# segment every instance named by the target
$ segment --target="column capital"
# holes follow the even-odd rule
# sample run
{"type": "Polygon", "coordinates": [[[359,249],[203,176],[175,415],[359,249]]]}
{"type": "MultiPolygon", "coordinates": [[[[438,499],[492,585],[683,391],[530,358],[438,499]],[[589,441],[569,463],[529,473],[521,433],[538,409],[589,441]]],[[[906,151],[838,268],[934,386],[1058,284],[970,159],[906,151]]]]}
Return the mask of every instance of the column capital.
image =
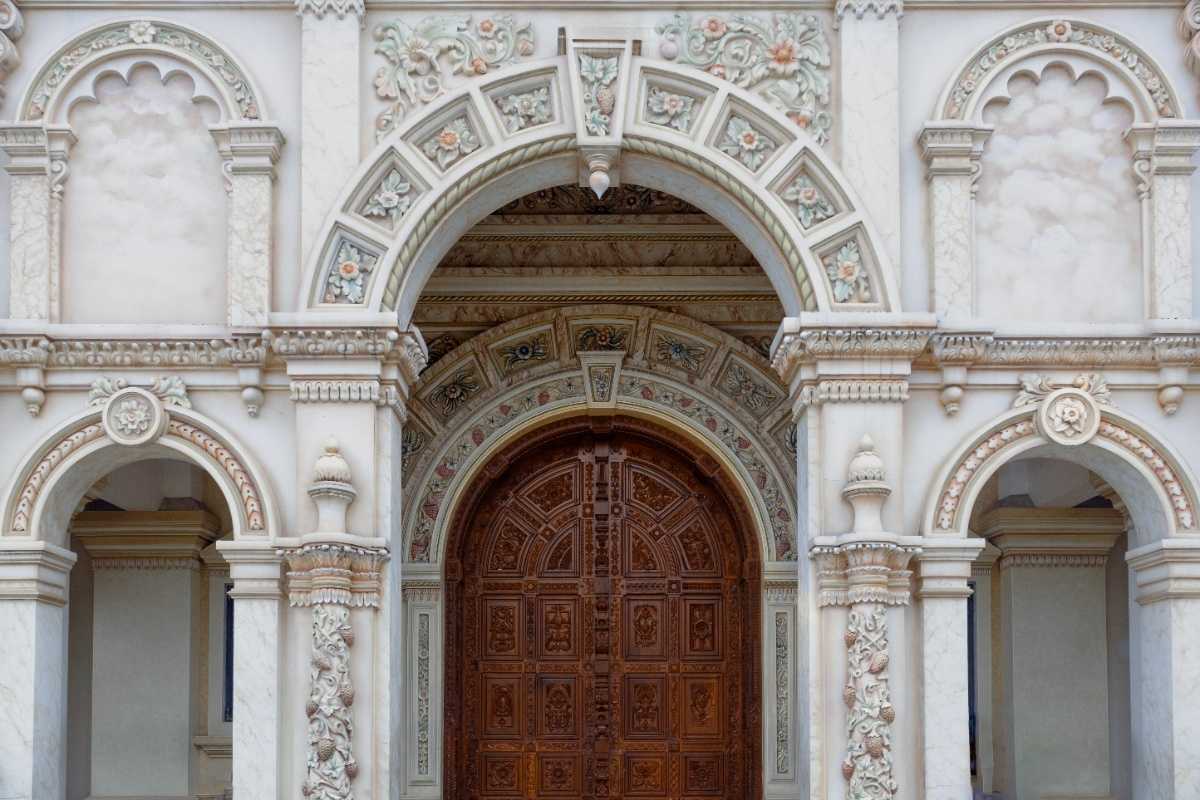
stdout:
{"type": "Polygon", "coordinates": [[[1133,148],[1133,159],[1135,166],[1144,164],[1143,168],[1155,175],[1192,175],[1196,168],[1192,161],[1195,154],[1200,148],[1200,122],[1175,119],[1161,119],[1156,122],[1134,124],[1125,136],[1133,148]]]}
{"type": "Polygon", "coordinates": [[[954,120],[926,122],[919,136],[923,159],[927,165],[927,176],[930,180],[938,176],[968,176],[977,179],[980,168],[980,162],[986,143],[994,130],[994,126],[954,120]]]}
{"type": "Polygon", "coordinates": [[[0,125],[0,147],[11,159],[4,169],[11,175],[52,175],[52,164],[66,159],[77,138],[69,126],[48,126],[41,122],[22,122],[0,125]]]}
{"type": "Polygon", "coordinates": [[[281,130],[271,123],[238,121],[208,127],[220,154],[226,162],[229,174],[269,175],[274,178],[274,167],[280,157],[281,149],[286,140],[281,130]]]}
{"type": "Polygon", "coordinates": [[[1161,540],[1130,551],[1126,554],[1126,561],[1135,574],[1135,598],[1140,606],[1178,598],[1200,599],[1200,540],[1187,539],[1176,537],[1161,540]]]}
{"type": "Polygon", "coordinates": [[[8,537],[0,540],[0,600],[32,600],[58,606],[66,605],[69,576],[69,572],[78,557],[70,551],[47,542],[8,537]]]}
{"type": "Polygon", "coordinates": [[[967,583],[972,574],[972,565],[986,545],[984,539],[952,537],[924,537],[921,541],[921,550],[917,562],[919,582],[917,596],[922,599],[931,598],[966,599],[972,593],[967,583]]]}
{"type": "Polygon", "coordinates": [[[297,16],[311,16],[321,20],[328,14],[340,20],[351,14],[362,24],[365,14],[365,0],[296,0],[297,16]]]}
{"type": "Polygon", "coordinates": [[[253,542],[242,540],[223,540],[216,543],[216,548],[230,565],[230,577],[234,584],[228,595],[236,599],[278,599],[282,597],[282,576],[283,554],[275,549],[269,542],[253,542]]]}

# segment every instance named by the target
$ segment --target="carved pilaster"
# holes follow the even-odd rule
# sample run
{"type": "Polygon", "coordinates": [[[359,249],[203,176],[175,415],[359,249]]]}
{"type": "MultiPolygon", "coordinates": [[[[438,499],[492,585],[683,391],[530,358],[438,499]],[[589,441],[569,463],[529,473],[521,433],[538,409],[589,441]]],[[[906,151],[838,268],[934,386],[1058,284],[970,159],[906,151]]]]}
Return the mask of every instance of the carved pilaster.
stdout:
{"type": "Polygon", "coordinates": [[[843,606],[848,609],[843,639],[847,651],[846,678],[841,691],[846,708],[846,748],[841,767],[848,797],[894,798],[900,790],[892,760],[892,726],[897,714],[890,692],[888,667],[891,656],[888,638],[887,607],[910,604],[912,575],[908,562],[922,551],[882,529],[882,507],[892,491],[886,480],[884,465],[869,436],[865,436],[849,466],[843,496],[854,509],[853,529],[843,536],[818,539],[809,552],[817,562],[819,607],[843,606]]]}
{"type": "Polygon", "coordinates": [[[980,173],[980,162],[984,147],[992,131],[991,127],[958,122],[927,123],[920,136],[923,157],[926,161],[930,203],[931,279],[933,308],[942,320],[967,319],[974,315],[975,299],[975,239],[974,220],[975,192],[980,173]]]}
{"type": "Polygon", "coordinates": [[[1200,144],[1200,124],[1165,118],[1154,123],[1134,125],[1127,135],[1133,147],[1133,168],[1142,205],[1143,264],[1149,279],[1146,284],[1146,315],[1151,318],[1190,318],[1192,311],[1191,176],[1195,170],[1192,159],[1200,144]]]}
{"type": "Polygon", "coordinates": [[[356,694],[351,678],[351,650],[356,638],[351,622],[351,608],[379,608],[380,598],[380,573],[388,556],[386,548],[368,539],[361,544],[347,542],[346,513],[355,496],[349,465],[340,453],[337,442],[330,439],[313,468],[314,483],[307,489],[318,508],[317,531],[305,537],[305,544],[282,552],[288,563],[288,595],[291,606],[311,608],[312,651],[310,673],[310,690],[305,710],[308,721],[307,775],[301,791],[305,797],[318,800],[349,800],[353,797],[352,782],[359,772],[353,750],[353,706],[356,694]]]}
{"type": "Polygon", "coordinates": [[[284,141],[281,131],[273,125],[244,122],[214,127],[211,131],[223,159],[227,190],[230,198],[228,205],[227,294],[227,322],[233,326],[261,326],[267,323],[271,297],[273,194],[274,168],[284,141]]]}
{"type": "Polygon", "coordinates": [[[67,156],[77,137],[66,127],[48,127],[38,123],[17,123],[0,127],[0,146],[11,159],[5,168],[10,176],[10,316],[15,319],[34,319],[55,322],[59,318],[61,259],[61,202],[68,171],[67,156]]]}

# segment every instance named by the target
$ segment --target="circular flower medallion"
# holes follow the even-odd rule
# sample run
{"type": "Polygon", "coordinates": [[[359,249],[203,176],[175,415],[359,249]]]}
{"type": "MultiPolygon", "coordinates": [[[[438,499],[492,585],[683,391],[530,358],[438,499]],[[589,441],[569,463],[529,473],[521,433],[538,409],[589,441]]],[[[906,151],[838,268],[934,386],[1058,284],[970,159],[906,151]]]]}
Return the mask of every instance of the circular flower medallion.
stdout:
{"type": "Polygon", "coordinates": [[[1098,430],[1100,422],[1100,412],[1095,400],[1088,393],[1076,388],[1063,388],[1050,393],[1039,407],[1037,415],[1038,428],[1041,434],[1052,441],[1065,445],[1079,445],[1091,440],[1098,430]]]}
{"type": "Polygon", "coordinates": [[[108,436],[117,443],[129,446],[146,444],[158,438],[165,432],[168,418],[160,400],[148,391],[131,386],[114,394],[109,398],[102,415],[102,424],[108,436]]]}

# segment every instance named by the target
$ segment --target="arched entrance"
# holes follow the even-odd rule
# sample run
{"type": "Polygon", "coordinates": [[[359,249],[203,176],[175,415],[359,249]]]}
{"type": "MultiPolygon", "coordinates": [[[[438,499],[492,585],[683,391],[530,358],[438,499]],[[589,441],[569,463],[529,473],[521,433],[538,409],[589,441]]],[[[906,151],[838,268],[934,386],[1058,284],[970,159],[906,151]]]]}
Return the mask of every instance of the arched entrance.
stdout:
{"type": "Polygon", "coordinates": [[[548,426],[494,458],[470,489],[453,525],[448,558],[445,762],[446,798],[573,797],[757,797],[761,796],[759,654],[754,644],[759,624],[759,566],[747,512],[715,463],[677,438],[644,421],[621,417],[571,420],[548,426]]]}

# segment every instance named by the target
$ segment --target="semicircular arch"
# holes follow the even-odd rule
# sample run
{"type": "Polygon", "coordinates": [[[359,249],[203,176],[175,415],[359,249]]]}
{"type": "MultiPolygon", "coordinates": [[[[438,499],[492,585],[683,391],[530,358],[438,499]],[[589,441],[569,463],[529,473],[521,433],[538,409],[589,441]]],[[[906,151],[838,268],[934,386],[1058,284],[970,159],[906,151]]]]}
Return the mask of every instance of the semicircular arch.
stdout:
{"type": "Polygon", "coordinates": [[[1066,437],[1053,432],[1054,426],[1063,424],[1075,432],[1074,422],[1051,422],[1054,411],[1045,404],[1054,402],[1055,394],[1034,404],[1022,405],[1003,413],[968,437],[945,462],[930,490],[922,520],[922,531],[925,536],[968,537],[972,509],[984,485],[1006,464],[1023,455],[1056,458],[1077,463],[1098,474],[1115,489],[1129,509],[1140,545],[1161,538],[1200,534],[1197,516],[1197,482],[1189,467],[1173,449],[1132,416],[1106,403],[1088,402],[1080,391],[1066,390],[1094,416],[1094,428],[1066,437]]]}
{"type": "Polygon", "coordinates": [[[413,389],[403,443],[406,558],[412,562],[444,565],[450,520],[464,489],[494,455],[519,438],[555,420],[588,414],[623,415],[648,420],[681,436],[714,459],[738,488],[756,523],[758,555],[763,562],[796,560],[794,482],[794,431],[786,391],[760,354],[730,336],[688,318],[651,309],[601,305],[572,307],[534,314],[504,324],[463,344],[431,366],[413,389]],[[599,404],[587,387],[586,363],[596,355],[615,365],[610,399],[599,404]]]}
{"type": "Polygon", "coordinates": [[[165,423],[159,435],[144,444],[129,447],[111,436],[103,419],[105,408],[93,408],[72,417],[44,436],[15,473],[0,504],[0,537],[25,537],[35,540],[50,540],[64,536],[71,515],[80,497],[94,482],[118,467],[150,458],[170,458],[187,461],[206,471],[220,489],[230,509],[234,538],[269,543],[278,537],[279,515],[263,471],[234,437],[214,422],[196,411],[177,406],[163,405],[165,423]]]}
{"type": "MultiPolygon", "coordinates": [[[[565,56],[505,68],[436,101],[410,117],[374,149],[345,186],[308,255],[298,307],[318,311],[394,311],[406,327],[423,285],[447,250],[476,222],[511,200],[537,190],[579,181],[580,172],[594,155],[581,141],[573,108],[577,94],[565,56]],[[511,99],[537,96],[538,113],[514,117],[503,110],[511,99]]],[[[896,279],[872,222],[838,167],[815,140],[762,98],[701,71],[639,57],[631,59],[631,78],[615,152],[615,176],[684,198],[731,229],[762,265],[789,316],[808,311],[900,310],[896,279]],[[649,91],[666,88],[692,101],[685,117],[664,125],[649,121],[644,109],[649,91]],[[828,206],[815,220],[799,208],[819,196],[828,206]],[[733,131],[751,137],[754,149],[743,148],[733,131]]]]}

